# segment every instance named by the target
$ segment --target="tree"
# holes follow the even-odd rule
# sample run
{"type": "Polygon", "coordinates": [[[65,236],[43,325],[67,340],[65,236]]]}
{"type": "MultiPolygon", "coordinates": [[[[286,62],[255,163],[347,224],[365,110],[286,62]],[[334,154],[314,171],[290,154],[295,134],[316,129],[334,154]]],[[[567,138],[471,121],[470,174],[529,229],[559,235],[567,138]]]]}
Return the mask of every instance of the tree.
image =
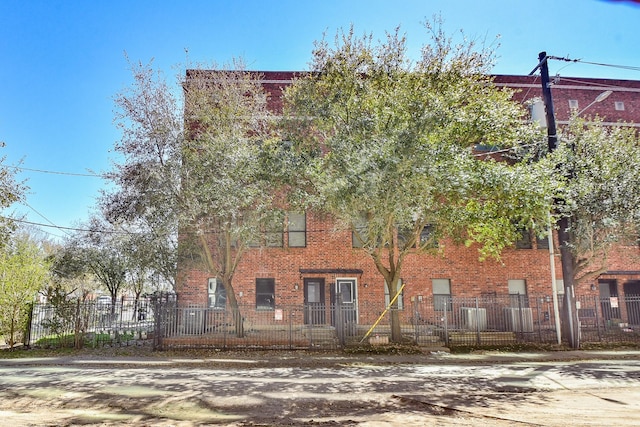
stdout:
{"type": "Polygon", "coordinates": [[[261,168],[260,147],[269,142],[274,130],[260,76],[246,71],[241,61],[235,61],[229,69],[213,67],[209,70],[198,67],[188,71],[181,84],[183,91],[182,104],[161,75],[153,70],[150,64],[133,66],[134,84],[116,97],[116,121],[123,132],[122,140],[115,147],[124,157],[124,162],[116,166],[110,177],[117,185],[117,191],[104,195],[101,205],[107,219],[112,223],[149,237],[158,248],[151,268],[166,278],[175,275],[176,254],[185,268],[198,268],[219,279],[225,289],[239,337],[244,334],[241,316],[232,281],[235,270],[249,243],[258,241],[265,222],[273,215],[272,202],[275,197],[271,182],[261,168]],[[185,122],[188,126],[187,131],[182,128],[185,122]]]}
{"type": "MultiPolygon", "coordinates": [[[[431,35],[431,44],[423,45],[421,58],[413,64],[406,54],[406,40],[396,31],[388,35],[385,41],[374,44],[371,36],[355,37],[353,30],[338,34],[333,48],[324,39],[315,45],[311,73],[294,82],[286,93],[287,136],[301,161],[287,164],[302,165],[296,178],[306,176],[303,198],[333,215],[344,228],[352,229],[384,280],[390,296],[397,295],[404,260],[416,252],[429,250],[433,242],[420,239],[421,232],[428,227],[439,237],[449,237],[468,244],[479,243],[480,256],[499,258],[501,251],[515,242],[522,228],[532,229],[545,224],[556,189],[548,163],[494,161],[489,155],[482,162],[472,150],[479,145],[507,148],[530,143],[540,135],[524,121],[525,111],[511,99],[512,92],[495,88],[489,76],[493,56],[489,49],[479,49],[471,40],[456,44],[442,32],[440,20],[425,25],[431,35]]],[[[391,306],[391,341],[398,342],[402,340],[398,310],[391,306]]]]}
{"type": "Polygon", "coordinates": [[[48,266],[45,253],[31,238],[28,234],[18,232],[12,235],[9,243],[0,250],[0,331],[11,348],[17,341],[19,334],[25,330],[28,317],[29,304],[34,302],[38,291],[44,287],[48,277],[48,266]]]}
{"type": "Polygon", "coordinates": [[[42,290],[42,293],[49,302],[52,298],[59,299],[72,299],[77,298],[84,301],[95,288],[94,278],[84,261],[77,239],[69,239],[51,251],[48,257],[50,268],[51,280],[48,287],[42,290]]]}
{"type": "MultiPolygon", "coordinates": [[[[13,204],[20,201],[23,197],[28,188],[23,181],[17,181],[15,176],[17,169],[10,168],[5,165],[6,157],[2,156],[0,159],[0,210],[4,210],[8,208],[13,204]]],[[[0,247],[8,243],[11,237],[11,233],[17,228],[13,218],[5,216],[0,216],[0,247]]],[[[0,140],[0,148],[5,147],[5,143],[0,140]]]]}
{"type": "Polygon", "coordinates": [[[640,215],[640,172],[637,167],[640,161],[640,140],[636,129],[621,124],[614,126],[605,126],[600,118],[590,122],[574,117],[568,126],[562,130],[558,161],[561,166],[560,173],[568,177],[565,196],[558,210],[564,215],[569,217],[570,225],[570,236],[571,262],[574,267],[574,284],[592,280],[606,270],[609,251],[613,246],[621,243],[636,242],[640,215]]]}
{"type": "Polygon", "coordinates": [[[128,266],[128,261],[125,250],[127,242],[121,237],[127,233],[117,229],[99,216],[93,216],[83,230],[79,231],[70,243],[70,256],[76,259],[74,263],[82,265],[94,277],[96,281],[108,291],[111,299],[111,314],[114,315],[118,296],[126,284],[126,278],[128,266]]]}
{"type": "Polygon", "coordinates": [[[263,87],[260,75],[246,71],[242,62],[235,61],[230,69],[202,70],[188,70],[184,84],[185,92],[185,118],[188,128],[182,147],[182,184],[180,198],[181,245],[185,250],[183,260],[190,259],[222,283],[233,315],[237,336],[244,336],[242,319],[233,285],[233,276],[246,249],[252,243],[260,244],[261,234],[270,221],[278,218],[277,197],[273,180],[262,168],[262,147],[269,144],[275,135],[272,117],[267,104],[268,99],[263,87]]]}
{"type": "Polygon", "coordinates": [[[127,260],[127,268],[126,281],[129,289],[133,292],[134,300],[133,321],[137,318],[142,307],[140,307],[140,299],[143,293],[151,288],[151,284],[155,276],[157,278],[158,274],[154,272],[155,261],[157,260],[156,253],[155,239],[147,234],[134,233],[122,235],[124,241],[123,248],[124,254],[127,260]]]}
{"type": "Polygon", "coordinates": [[[105,175],[116,187],[103,193],[99,202],[101,212],[107,221],[120,229],[143,237],[136,240],[142,246],[133,252],[145,255],[141,262],[159,279],[175,288],[177,256],[178,214],[178,198],[180,191],[181,148],[183,136],[183,111],[178,99],[161,74],[154,71],[151,65],[135,64],[130,63],[134,84],[115,95],[115,123],[122,132],[122,139],[114,145],[115,151],[122,155],[122,161],[114,164],[113,169],[105,175]]]}
{"type": "Polygon", "coordinates": [[[75,348],[81,348],[84,344],[84,335],[88,327],[90,317],[93,312],[84,304],[91,292],[95,290],[97,285],[93,276],[84,261],[83,255],[75,240],[69,239],[61,244],[49,244],[47,260],[50,267],[50,280],[47,286],[39,291],[45,297],[46,303],[52,307],[52,316],[42,320],[41,324],[51,333],[57,335],[62,341],[66,339],[69,332],[73,331],[74,344],[75,348]]]}
{"type": "MultiPolygon", "coordinates": [[[[576,284],[593,280],[606,270],[611,248],[632,242],[636,246],[640,216],[640,173],[637,167],[640,161],[640,141],[637,130],[621,123],[614,126],[605,126],[599,118],[589,121],[573,116],[568,126],[561,130],[561,143],[555,153],[560,166],[558,172],[567,178],[566,189],[556,209],[564,217],[565,237],[561,242],[563,262],[568,264],[574,276],[563,278],[571,290],[576,284]]],[[[576,333],[574,346],[579,346],[576,333]]]]}

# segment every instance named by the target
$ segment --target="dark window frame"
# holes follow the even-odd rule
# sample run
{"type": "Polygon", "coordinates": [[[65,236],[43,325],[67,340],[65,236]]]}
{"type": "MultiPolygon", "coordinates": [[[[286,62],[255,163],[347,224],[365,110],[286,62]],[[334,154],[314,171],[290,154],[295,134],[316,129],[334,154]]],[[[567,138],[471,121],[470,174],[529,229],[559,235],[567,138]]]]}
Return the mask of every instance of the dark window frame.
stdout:
{"type": "Polygon", "coordinates": [[[288,215],[288,247],[299,248],[303,248],[307,246],[307,217],[306,212],[302,213],[294,212],[290,212],[288,215]],[[291,217],[297,215],[301,220],[299,221],[291,221],[291,217]],[[302,243],[291,244],[296,241],[296,236],[302,243]]]}
{"type": "Polygon", "coordinates": [[[256,278],[255,284],[256,306],[256,310],[267,311],[275,310],[275,278],[256,278]]]}
{"type": "Polygon", "coordinates": [[[433,298],[434,310],[440,312],[445,312],[443,311],[451,312],[453,311],[452,296],[452,290],[451,279],[432,279],[432,292],[433,298]],[[448,282],[449,294],[435,292],[434,285],[436,280],[445,280],[448,282]]]}

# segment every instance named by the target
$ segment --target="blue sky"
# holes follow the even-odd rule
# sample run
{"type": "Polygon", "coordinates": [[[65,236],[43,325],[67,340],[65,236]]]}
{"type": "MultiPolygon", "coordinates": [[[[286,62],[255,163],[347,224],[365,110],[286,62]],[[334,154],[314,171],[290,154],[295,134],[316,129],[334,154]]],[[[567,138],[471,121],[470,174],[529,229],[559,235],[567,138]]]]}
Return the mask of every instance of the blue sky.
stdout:
{"type": "MultiPolygon", "coordinates": [[[[0,141],[7,143],[0,153],[6,157],[5,164],[16,165],[23,160],[19,175],[31,188],[25,204],[15,206],[13,211],[32,222],[69,227],[77,226],[89,216],[100,190],[106,185],[101,179],[83,175],[91,171],[99,173],[108,170],[114,154],[110,151],[119,134],[113,123],[113,96],[131,82],[124,51],[134,61],[153,62],[172,80],[186,61],[227,63],[232,57],[243,57],[252,70],[305,70],[309,62],[314,41],[353,24],[357,33],[371,32],[379,38],[399,25],[408,38],[411,52],[417,53],[420,45],[428,40],[422,23],[435,14],[441,14],[450,33],[462,28],[469,37],[491,41],[499,34],[498,61],[493,71],[498,74],[528,74],[536,65],[539,52],[599,63],[640,67],[640,5],[630,1],[582,0],[430,0],[414,1],[392,0],[324,0],[317,2],[283,0],[272,2],[218,0],[179,2],[157,0],[151,1],[54,1],[0,0],[0,141]],[[38,171],[63,172],[57,174],[38,171]]],[[[616,78],[640,80],[640,72],[618,68],[571,63],[552,62],[550,72],[562,76],[616,78]]],[[[40,227],[53,236],[65,236],[64,230],[48,227],[40,227]]]]}

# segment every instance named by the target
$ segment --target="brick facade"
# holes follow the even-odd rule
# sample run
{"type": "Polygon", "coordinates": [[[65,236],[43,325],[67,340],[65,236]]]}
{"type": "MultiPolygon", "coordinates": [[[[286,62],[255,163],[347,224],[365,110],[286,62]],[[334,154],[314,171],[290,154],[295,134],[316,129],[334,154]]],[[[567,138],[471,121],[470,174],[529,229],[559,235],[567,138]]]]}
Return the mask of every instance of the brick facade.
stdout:
{"type": "MultiPolygon", "coordinates": [[[[352,247],[351,233],[347,231],[333,232],[334,224],[328,219],[308,212],[306,219],[306,247],[287,247],[288,236],[285,230],[283,247],[253,248],[246,253],[237,269],[233,280],[239,304],[256,304],[256,279],[264,278],[273,279],[275,284],[275,305],[299,305],[305,302],[305,281],[312,279],[324,284],[322,299],[329,304],[337,279],[354,279],[357,304],[375,303],[381,305],[384,300],[384,282],[370,258],[360,250],[352,247]]],[[[551,295],[551,278],[549,250],[544,248],[538,249],[534,238],[531,249],[508,249],[503,253],[501,262],[490,260],[480,262],[477,248],[457,245],[451,242],[440,242],[441,254],[413,254],[406,259],[401,276],[405,287],[403,296],[406,305],[410,300],[433,296],[432,279],[449,279],[451,295],[460,296],[504,295],[509,293],[509,280],[524,280],[527,294],[539,296],[551,295]]],[[[552,88],[556,116],[559,124],[566,123],[570,115],[570,100],[577,100],[577,112],[586,107],[604,90],[613,90],[612,94],[605,100],[589,107],[584,116],[597,114],[610,124],[620,121],[640,123],[640,81],[559,78],[552,88]]],[[[597,279],[576,289],[576,295],[605,295],[601,288],[613,281],[618,292],[640,289],[640,252],[638,246],[621,246],[612,252],[607,273],[600,276],[601,286],[597,279]]],[[[177,291],[182,304],[207,304],[208,298],[207,288],[208,274],[196,270],[180,274],[177,291]]],[[[495,76],[496,85],[517,89],[515,97],[520,103],[541,96],[539,76],[495,76]]],[[[265,72],[265,87],[270,94],[273,111],[282,111],[281,93],[294,74],[289,72],[265,72]]],[[[556,256],[556,278],[561,279],[561,260],[556,256]]]]}

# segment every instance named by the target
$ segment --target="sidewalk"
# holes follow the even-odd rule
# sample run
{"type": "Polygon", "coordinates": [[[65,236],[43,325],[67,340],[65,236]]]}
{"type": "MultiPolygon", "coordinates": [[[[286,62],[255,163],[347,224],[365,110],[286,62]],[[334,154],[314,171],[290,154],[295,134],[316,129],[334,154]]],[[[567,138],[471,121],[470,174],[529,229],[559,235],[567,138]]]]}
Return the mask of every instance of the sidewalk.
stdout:
{"type": "Polygon", "coordinates": [[[281,351],[214,351],[202,352],[186,351],[182,352],[118,351],[108,350],[103,352],[95,351],[73,355],[0,359],[0,366],[33,365],[80,366],[115,365],[156,368],[170,366],[196,365],[205,367],[229,369],[233,368],[298,367],[340,367],[358,365],[408,365],[423,364],[427,365],[440,364],[444,365],[459,364],[505,364],[521,362],[562,362],[586,360],[622,360],[627,359],[640,360],[640,350],[587,350],[540,352],[516,352],[482,351],[465,354],[452,354],[442,351],[425,354],[397,355],[367,354],[347,354],[340,352],[281,351]]]}

